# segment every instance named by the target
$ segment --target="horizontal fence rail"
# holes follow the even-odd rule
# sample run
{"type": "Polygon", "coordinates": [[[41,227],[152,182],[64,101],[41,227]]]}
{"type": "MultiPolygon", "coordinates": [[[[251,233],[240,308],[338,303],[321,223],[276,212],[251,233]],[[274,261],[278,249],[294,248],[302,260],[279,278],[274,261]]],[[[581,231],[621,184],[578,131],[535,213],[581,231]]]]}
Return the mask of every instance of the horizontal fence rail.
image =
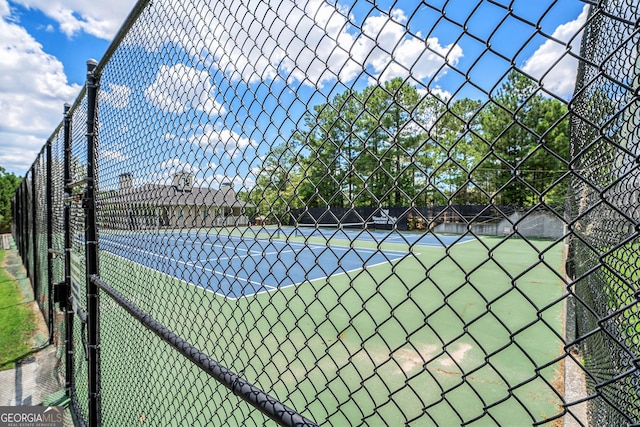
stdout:
{"type": "Polygon", "coordinates": [[[136,319],[178,351],[186,358],[208,373],[218,381],[223,384],[234,393],[250,403],[279,424],[286,426],[317,426],[314,422],[305,419],[293,410],[285,406],[259,389],[244,381],[241,377],[225,368],[189,343],[169,330],[164,326],[124,298],[95,275],[89,279],[102,290],[104,291],[136,319]]]}
{"type": "Polygon", "coordinates": [[[640,423],[638,325],[640,84],[638,6],[624,0],[511,2],[458,0],[412,3],[254,1],[223,0],[216,2],[139,1],[101,61],[87,61],[87,83],[41,151],[13,198],[13,235],[58,353],[58,375],[77,425],[219,425],[223,426],[398,425],[634,425],[640,423]]]}

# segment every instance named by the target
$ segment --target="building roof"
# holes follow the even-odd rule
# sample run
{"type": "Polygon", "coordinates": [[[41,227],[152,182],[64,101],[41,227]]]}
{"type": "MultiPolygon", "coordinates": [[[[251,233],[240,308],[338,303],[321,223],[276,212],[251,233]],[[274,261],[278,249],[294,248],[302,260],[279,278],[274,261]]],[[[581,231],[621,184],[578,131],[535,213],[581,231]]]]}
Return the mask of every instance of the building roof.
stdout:
{"type": "Polygon", "coordinates": [[[176,185],[169,185],[146,184],[140,187],[123,188],[112,196],[103,199],[103,203],[134,204],[138,204],[158,206],[206,206],[229,207],[250,207],[251,205],[246,202],[238,200],[234,189],[214,190],[209,188],[193,187],[180,191],[176,185]]]}

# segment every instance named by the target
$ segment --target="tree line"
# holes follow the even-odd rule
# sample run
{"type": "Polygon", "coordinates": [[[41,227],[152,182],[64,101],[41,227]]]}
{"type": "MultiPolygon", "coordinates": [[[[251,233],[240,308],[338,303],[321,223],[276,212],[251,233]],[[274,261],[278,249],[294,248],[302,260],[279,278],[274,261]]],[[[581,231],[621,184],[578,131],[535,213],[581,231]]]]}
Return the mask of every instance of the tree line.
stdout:
{"type": "Polygon", "coordinates": [[[7,233],[11,231],[12,214],[11,198],[15,196],[16,191],[22,180],[22,178],[18,177],[12,173],[8,173],[4,168],[0,166],[0,233],[7,233]]]}
{"type": "Polygon", "coordinates": [[[288,209],[304,207],[425,206],[436,204],[494,204],[520,206],[532,206],[539,203],[558,206],[563,204],[568,182],[566,176],[569,151],[569,136],[566,104],[541,93],[538,84],[522,73],[512,71],[486,102],[468,98],[454,99],[420,91],[414,86],[400,78],[367,87],[363,91],[348,90],[333,97],[329,102],[316,106],[304,116],[304,128],[295,132],[286,144],[274,146],[265,158],[253,189],[243,195],[261,214],[270,213],[284,216],[288,209]]]}

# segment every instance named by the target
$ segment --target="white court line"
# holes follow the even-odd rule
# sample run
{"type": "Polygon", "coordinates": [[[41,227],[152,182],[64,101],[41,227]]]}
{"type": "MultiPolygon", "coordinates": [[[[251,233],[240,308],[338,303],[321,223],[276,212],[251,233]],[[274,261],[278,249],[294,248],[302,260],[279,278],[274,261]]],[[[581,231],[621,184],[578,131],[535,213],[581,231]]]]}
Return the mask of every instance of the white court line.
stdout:
{"type": "MultiPolygon", "coordinates": [[[[116,245],[142,253],[154,257],[171,261],[176,263],[210,272],[227,277],[228,277],[262,287],[275,289],[278,288],[270,285],[266,285],[260,282],[256,282],[245,278],[236,276],[223,272],[199,266],[192,262],[188,262],[179,260],[173,258],[148,251],[136,248],[128,247],[128,246],[116,243],[116,245]]],[[[130,261],[140,264],[141,263],[131,260],[130,261]]]]}
{"type": "MultiPolygon", "coordinates": [[[[388,254],[388,255],[401,257],[405,256],[408,252],[404,252],[391,250],[363,248],[357,248],[335,245],[328,246],[314,245],[306,245],[303,243],[291,242],[294,243],[302,249],[315,249],[323,251],[329,249],[331,250],[336,249],[346,252],[355,251],[356,254],[361,253],[375,254],[379,253],[383,255],[388,254]]],[[[296,252],[292,250],[283,250],[272,252],[263,253],[261,252],[256,252],[252,254],[250,250],[234,247],[232,248],[236,250],[240,249],[248,253],[245,255],[241,255],[229,257],[228,256],[216,258],[221,260],[237,258],[242,259],[250,256],[252,257],[257,256],[272,255],[281,253],[296,252]]],[[[121,247],[122,248],[138,251],[142,253],[167,259],[186,265],[195,265],[189,262],[180,261],[173,258],[160,255],[156,253],[133,247],[122,244],[118,242],[112,242],[110,243],[121,247]]],[[[207,245],[213,247],[219,247],[229,249],[227,246],[213,245],[210,243],[203,243],[203,245],[207,245]]],[[[207,262],[213,258],[205,260],[199,260],[196,262],[207,262]]],[[[170,237],[170,239],[179,240],[178,238],[170,237]]],[[[284,245],[289,245],[292,243],[288,243],[284,245]]],[[[184,239],[179,239],[186,242],[184,239]]]]}
{"type": "Polygon", "coordinates": [[[263,257],[269,255],[275,255],[285,253],[292,253],[297,252],[292,250],[281,250],[283,251],[265,252],[253,252],[249,251],[246,255],[228,256],[223,256],[214,258],[210,258],[202,260],[198,260],[197,262],[202,262],[202,263],[206,262],[215,261],[225,260],[242,259],[250,257],[263,257]]]}
{"type": "MultiPolygon", "coordinates": [[[[250,280],[248,278],[240,277],[198,265],[193,262],[189,262],[183,261],[138,248],[133,247],[117,242],[112,241],[110,244],[129,250],[136,251],[157,258],[168,260],[176,263],[206,271],[229,278],[248,283],[266,289],[249,294],[244,294],[238,297],[231,297],[227,295],[219,293],[171,275],[127,258],[112,253],[112,255],[119,257],[138,264],[145,268],[155,271],[185,283],[192,285],[228,299],[235,300],[240,298],[253,296],[258,294],[286,288],[292,286],[297,286],[307,281],[312,282],[320,280],[325,280],[330,277],[343,275],[389,263],[394,263],[410,254],[414,256],[419,255],[419,253],[404,252],[388,250],[363,248],[356,248],[338,245],[330,245],[326,246],[318,245],[309,245],[304,243],[292,242],[282,243],[286,245],[290,245],[294,244],[302,249],[316,249],[320,250],[335,249],[350,251],[387,254],[395,254],[399,258],[391,260],[387,259],[378,263],[355,268],[351,270],[339,272],[330,276],[324,276],[283,286],[274,286],[250,280]]],[[[253,254],[248,250],[242,249],[249,253],[243,256],[236,256],[239,258],[245,258],[251,256],[276,255],[280,253],[291,252],[296,252],[292,250],[269,252],[267,253],[257,252],[253,254]]],[[[203,242],[202,244],[214,247],[228,248],[227,246],[219,245],[215,245],[203,242]]],[[[194,242],[182,238],[168,237],[173,240],[181,240],[193,244],[194,242]]],[[[209,261],[198,260],[197,262],[204,262],[209,261]]],[[[226,257],[227,260],[235,257],[226,257]]]]}
{"type": "MultiPolygon", "coordinates": [[[[405,255],[408,252],[381,249],[361,248],[334,244],[322,245],[314,243],[281,241],[269,242],[270,245],[277,244],[283,246],[298,247],[302,249],[321,250],[326,250],[327,248],[340,250],[341,251],[355,251],[363,253],[368,253],[372,254],[381,252],[401,256],[405,255]]],[[[168,236],[172,240],[185,242],[193,246],[196,242],[193,240],[189,240],[183,237],[178,237],[168,236]]],[[[208,242],[202,242],[201,244],[206,246],[217,247],[225,249],[229,249],[228,245],[215,244],[208,242]]],[[[240,248],[236,246],[232,246],[233,249],[251,253],[251,249],[240,248]]],[[[234,236],[230,236],[228,238],[243,241],[242,237],[234,236]]],[[[370,240],[374,242],[378,241],[374,239],[370,240]]]]}
{"type": "MultiPolygon", "coordinates": [[[[176,242],[180,241],[185,242],[191,245],[193,247],[196,242],[197,241],[191,240],[189,240],[182,237],[166,236],[166,240],[170,240],[176,242]]],[[[215,244],[208,242],[198,242],[200,244],[204,246],[216,247],[223,248],[228,248],[228,246],[223,244],[215,244]]],[[[238,246],[233,246],[234,248],[235,249],[243,251],[248,251],[247,249],[236,247],[238,246]]]]}
{"type": "MultiPolygon", "coordinates": [[[[279,290],[287,288],[293,286],[298,286],[306,282],[312,283],[321,280],[326,280],[326,279],[348,274],[359,271],[362,271],[366,269],[389,263],[390,264],[397,262],[399,260],[404,258],[404,256],[393,260],[388,260],[375,264],[352,269],[353,270],[344,271],[334,274],[330,276],[325,276],[317,278],[311,279],[312,280],[307,279],[299,282],[284,286],[280,286],[274,289],[266,290],[259,291],[252,294],[243,295],[242,297],[249,297],[257,295],[263,293],[273,292],[275,290],[279,290]]],[[[232,300],[236,300],[240,298],[228,298],[232,300]]]]}
{"type": "Polygon", "coordinates": [[[468,240],[455,242],[453,245],[453,246],[467,243],[479,240],[480,239],[473,237],[475,238],[469,238],[468,240]]]}
{"type": "MultiPolygon", "coordinates": [[[[211,289],[208,289],[185,280],[171,275],[167,273],[148,266],[143,265],[122,256],[109,252],[111,256],[122,259],[128,262],[134,263],[143,268],[157,273],[167,277],[171,279],[199,289],[212,294],[228,299],[235,300],[240,298],[230,297],[229,296],[215,291],[211,289]]],[[[271,292],[272,290],[267,291],[271,292]]]]}
{"type": "MultiPolygon", "coordinates": [[[[229,247],[230,246],[218,243],[202,242],[201,244],[204,246],[216,247],[224,249],[228,249],[229,247]]],[[[170,240],[186,242],[192,246],[194,246],[195,241],[193,240],[188,240],[184,238],[180,237],[174,237],[172,236],[168,238],[170,240]]],[[[236,250],[244,251],[249,253],[249,249],[240,248],[236,246],[231,246],[236,250]]]]}
{"type": "Polygon", "coordinates": [[[212,261],[228,260],[235,259],[243,259],[251,256],[252,255],[248,253],[244,255],[230,256],[223,256],[214,258],[200,259],[195,262],[204,263],[212,261]]]}

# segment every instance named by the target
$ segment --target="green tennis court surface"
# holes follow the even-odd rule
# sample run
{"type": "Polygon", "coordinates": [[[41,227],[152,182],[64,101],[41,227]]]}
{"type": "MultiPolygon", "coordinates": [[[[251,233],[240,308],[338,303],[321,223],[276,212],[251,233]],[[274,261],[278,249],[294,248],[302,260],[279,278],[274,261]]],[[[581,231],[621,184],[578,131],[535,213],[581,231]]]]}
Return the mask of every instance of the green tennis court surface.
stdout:
{"type": "MultiPolygon", "coordinates": [[[[104,251],[100,257],[102,278],[145,311],[221,363],[312,420],[325,425],[461,425],[531,425],[561,412],[562,368],[554,359],[562,354],[563,308],[557,301],[564,291],[560,277],[561,247],[546,241],[530,242],[514,239],[485,238],[447,247],[401,243],[350,242],[351,246],[403,252],[407,255],[390,262],[298,283],[294,286],[238,299],[225,298],[186,281],[104,251]]],[[[145,422],[154,425],[183,425],[190,420],[217,425],[251,425],[246,415],[262,426],[265,418],[185,360],[103,295],[101,324],[119,324],[102,330],[128,332],[116,335],[102,334],[102,391],[109,408],[103,408],[104,425],[129,425],[145,422]],[[179,409],[172,415],[161,408],[170,407],[179,409]],[[116,350],[126,345],[126,352],[116,350]]],[[[327,249],[338,240],[325,242],[327,249]]]]}

